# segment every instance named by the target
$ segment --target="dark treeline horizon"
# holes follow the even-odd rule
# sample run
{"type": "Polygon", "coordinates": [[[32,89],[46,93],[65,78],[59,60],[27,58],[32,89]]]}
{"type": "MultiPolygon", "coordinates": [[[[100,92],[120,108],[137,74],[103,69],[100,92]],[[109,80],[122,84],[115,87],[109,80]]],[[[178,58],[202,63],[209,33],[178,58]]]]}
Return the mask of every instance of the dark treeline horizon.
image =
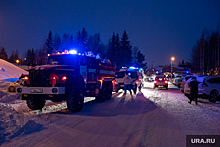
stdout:
{"type": "Polygon", "coordinates": [[[145,59],[145,55],[142,54],[137,46],[133,47],[130,43],[128,35],[125,30],[120,38],[118,34],[113,33],[113,34],[109,41],[107,45],[102,43],[99,32],[93,35],[89,35],[85,28],[73,35],[73,33],[65,33],[61,36],[55,32],[55,36],[50,30],[46,40],[39,49],[29,49],[25,50],[24,57],[20,59],[17,49],[16,53],[12,52],[10,57],[6,56],[7,54],[4,48],[4,54],[2,58],[0,53],[0,58],[4,59],[10,62],[15,63],[18,58],[21,61],[20,64],[34,64],[41,65],[47,63],[47,58],[48,54],[54,53],[61,52],[72,49],[76,49],[78,53],[82,53],[86,52],[91,51],[95,54],[100,53],[102,58],[109,58],[112,63],[116,63],[118,69],[124,66],[137,66],[142,68],[146,68],[146,63],[144,63],[145,59]]]}
{"type": "Polygon", "coordinates": [[[218,22],[217,28],[216,30],[212,30],[204,29],[199,40],[197,41],[195,46],[192,48],[192,52],[191,61],[192,69],[194,72],[195,73],[203,75],[220,75],[220,25],[218,22]]]}

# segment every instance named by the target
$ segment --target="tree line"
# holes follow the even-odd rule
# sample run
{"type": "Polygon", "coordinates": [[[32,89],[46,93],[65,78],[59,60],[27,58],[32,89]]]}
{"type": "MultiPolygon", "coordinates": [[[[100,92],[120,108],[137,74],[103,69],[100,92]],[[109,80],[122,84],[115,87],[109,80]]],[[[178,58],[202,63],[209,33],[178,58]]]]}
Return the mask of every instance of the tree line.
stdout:
{"type": "MultiPolygon", "coordinates": [[[[24,59],[20,59],[21,64],[31,64],[42,65],[47,63],[48,54],[60,52],[71,49],[77,49],[77,53],[83,53],[91,50],[95,54],[100,53],[102,59],[107,58],[113,63],[116,63],[118,70],[123,66],[137,66],[145,69],[147,63],[145,63],[145,55],[142,54],[137,46],[132,47],[126,30],[125,30],[120,38],[118,33],[113,33],[112,37],[109,40],[108,44],[106,45],[102,43],[99,32],[93,35],[89,35],[85,28],[79,31],[74,35],[71,33],[65,33],[61,36],[58,34],[53,35],[50,30],[47,38],[41,48],[37,49],[29,49],[25,51],[24,59]]],[[[18,51],[12,53],[12,55],[8,58],[7,54],[4,48],[0,52],[0,58],[6,60],[10,62],[15,63],[17,59],[19,59],[18,55],[18,51]]]]}
{"type": "Polygon", "coordinates": [[[191,63],[192,69],[193,72],[198,74],[205,75],[220,75],[220,35],[219,33],[220,29],[220,25],[218,24],[216,30],[212,30],[210,31],[206,29],[204,29],[201,36],[194,47],[192,49],[191,63]]]}

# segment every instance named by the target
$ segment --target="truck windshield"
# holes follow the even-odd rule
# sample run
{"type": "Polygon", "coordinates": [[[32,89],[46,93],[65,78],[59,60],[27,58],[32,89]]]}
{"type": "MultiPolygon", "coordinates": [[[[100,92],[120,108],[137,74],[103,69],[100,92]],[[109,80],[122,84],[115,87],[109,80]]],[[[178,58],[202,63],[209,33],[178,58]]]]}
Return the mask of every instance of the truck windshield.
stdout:
{"type": "Polygon", "coordinates": [[[138,72],[126,71],[120,71],[117,76],[117,78],[123,78],[125,75],[125,73],[129,73],[127,74],[132,78],[138,78],[137,73],[138,72]]]}
{"type": "Polygon", "coordinates": [[[77,65],[75,64],[79,63],[79,59],[77,55],[67,54],[63,55],[53,55],[48,57],[48,61],[47,64],[52,65],[77,65]]]}

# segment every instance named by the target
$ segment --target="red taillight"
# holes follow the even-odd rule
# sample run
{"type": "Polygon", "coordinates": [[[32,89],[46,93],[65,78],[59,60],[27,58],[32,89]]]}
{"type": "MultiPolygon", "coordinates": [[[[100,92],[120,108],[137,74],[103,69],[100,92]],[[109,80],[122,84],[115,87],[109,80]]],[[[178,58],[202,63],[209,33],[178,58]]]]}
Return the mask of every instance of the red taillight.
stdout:
{"type": "Polygon", "coordinates": [[[63,76],[62,79],[64,81],[68,78],[65,76],[63,76]]]}
{"type": "Polygon", "coordinates": [[[25,80],[28,80],[28,77],[24,77],[25,80]]]}
{"type": "Polygon", "coordinates": [[[50,84],[55,85],[57,81],[57,76],[55,74],[51,74],[50,77],[50,84]]]}
{"type": "Polygon", "coordinates": [[[154,81],[155,85],[157,82],[158,81],[154,81]]]}
{"type": "Polygon", "coordinates": [[[165,81],[165,84],[168,84],[168,81],[165,81]]]}

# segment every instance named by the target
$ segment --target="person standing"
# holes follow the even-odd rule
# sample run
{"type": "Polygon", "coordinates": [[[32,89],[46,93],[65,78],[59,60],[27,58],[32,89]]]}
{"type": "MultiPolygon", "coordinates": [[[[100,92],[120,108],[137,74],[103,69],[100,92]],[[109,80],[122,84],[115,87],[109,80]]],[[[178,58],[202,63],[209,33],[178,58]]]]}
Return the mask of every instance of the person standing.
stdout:
{"type": "Polygon", "coordinates": [[[125,75],[123,79],[124,85],[124,94],[126,94],[126,91],[129,90],[129,91],[132,96],[131,86],[130,88],[131,77],[128,76],[128,73],[125,73],[125,75]]]}
{"type": "Polygon", "coordinates": [[[187,102],[191,104],[192,100],[196,99],[195,100],[195,104],[197,105],[198,90],[198,80],[197,82],[196,77],[192,77],[192,80],[189,85],[190,89],[190,100],[191,101],[187,102]]]}

